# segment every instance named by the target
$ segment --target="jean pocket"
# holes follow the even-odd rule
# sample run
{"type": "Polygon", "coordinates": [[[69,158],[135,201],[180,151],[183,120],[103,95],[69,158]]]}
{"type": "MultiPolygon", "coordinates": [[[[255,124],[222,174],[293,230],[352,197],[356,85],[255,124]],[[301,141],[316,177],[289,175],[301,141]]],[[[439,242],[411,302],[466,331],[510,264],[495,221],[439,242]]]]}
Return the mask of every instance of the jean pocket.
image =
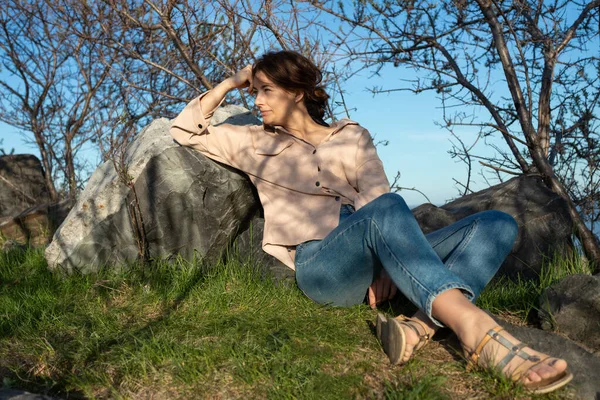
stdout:
{"type": "Polygon", "coordinates": [[[296,246],[296,250],[294,262],[295,265],[302,264],[302,262],[301,261],[303,252],[307,244],[308,244],[312,241],[307,241],[301,243],[296,246]]]}
{"type": "MultiPolygon", "coordinates": [[[[302,256],[304,253],[306,249],[306,247],[317,243],[321,241],[319,240],[310,240],[301,243],[296,246],[296,251],[294,263],[296,267],[300,264],[303,264],[302,260],[302,256]]],[[[311,249],[308,249],[309,253],[309,257],[310,257],[311,249]]]]}
{"type": "Polygon", "coordinates": [[[303,242],[297,245],[296,244],[295,253],[294,262],[296,265],[298,261],[302,252],[303,247],[306,242],[303,242]]]}
{"type": "Polygon", "coordinates": [[[354,207],[348,204],[343,204],[340,210],[340,213],[338,225],[340,224],[347,218],[354,213],[354,207]]]}

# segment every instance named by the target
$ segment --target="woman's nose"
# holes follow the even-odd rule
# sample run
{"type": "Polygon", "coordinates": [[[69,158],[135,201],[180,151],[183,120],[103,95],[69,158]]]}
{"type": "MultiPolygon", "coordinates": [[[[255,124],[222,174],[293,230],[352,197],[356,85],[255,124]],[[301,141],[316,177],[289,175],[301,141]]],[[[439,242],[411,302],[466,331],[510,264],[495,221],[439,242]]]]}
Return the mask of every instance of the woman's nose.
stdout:
{"type": "Polygon", "coordinates": [[[255,99],[255,103],[258,107],[259,106],[263,104],[263,97],[262,93],[258,92],[255,99]]]}

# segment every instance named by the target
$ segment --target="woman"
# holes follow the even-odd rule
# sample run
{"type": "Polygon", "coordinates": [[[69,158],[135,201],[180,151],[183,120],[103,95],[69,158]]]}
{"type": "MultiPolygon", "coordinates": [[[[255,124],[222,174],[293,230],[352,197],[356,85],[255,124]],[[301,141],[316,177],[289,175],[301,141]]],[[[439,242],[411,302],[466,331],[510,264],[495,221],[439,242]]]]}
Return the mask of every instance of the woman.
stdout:
{"type": "Polygon", "coordinates": [[[361,303],[367,293],[370,306],[393,297],[398,289],[420,309],[411,319],[402,316],[388,320],[380,314],[377,319],[377,335],[392,363],[401,363],[409,360],[414,352],[424,346],[439,327],[447,326],[457,334],[470,363],[485,367],[495,367],[536,393],[549,392],[565,385],[572,379],[565,361],[548,357],[531,349],[497,326],[493,319],[472,303],[496,272],[513,245],[518,228],[512,217],[497,211],[478,213],[425,237],[402,198],[392,193],[369,133],[355,122],[345,119],[329,125],[322,120],[328,96],[320,86],[321,72],[310,60],[294,52],[267,53],[252,66],[248,66],[188,104],[172,125],[171,134],[180,144],[194,148],[211,158],[245,172],[256,186],[265,214],[263,249],[296,271],[297,284],[307,296],[320,303],[345,306],[361,303]],[[263,117],[263,126],[210,125],[210,118],[230,90],[249,88],[256,94],[255,103],[263,117]]]}

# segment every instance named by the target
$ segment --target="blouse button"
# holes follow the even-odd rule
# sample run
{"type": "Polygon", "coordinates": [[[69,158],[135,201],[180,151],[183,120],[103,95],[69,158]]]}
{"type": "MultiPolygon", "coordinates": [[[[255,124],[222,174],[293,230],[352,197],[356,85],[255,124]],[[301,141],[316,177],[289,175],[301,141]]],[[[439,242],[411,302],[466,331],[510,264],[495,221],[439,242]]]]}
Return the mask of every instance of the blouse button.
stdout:
{"type": "Polygon", "coordinates": [[[340,197],[338,196],[336,196],[335,199],[335,201],[340,201],[340,197]]]}
{"type": "Polygon", "coordinates": [[[315,154],[317,151],[315,148],[312,153],[313,154],[315,154]]]}
{"type": "Polygon", "coordinates": [[[201,129],[203,128],[203,125],[202,124],[198,124],[198,128],[201,129]]]}
{"type": "Polygon", "coordinates": [[[317,188],[319,185],[320,187],[320,183],[318,180],[316,183],[317,188]]]}

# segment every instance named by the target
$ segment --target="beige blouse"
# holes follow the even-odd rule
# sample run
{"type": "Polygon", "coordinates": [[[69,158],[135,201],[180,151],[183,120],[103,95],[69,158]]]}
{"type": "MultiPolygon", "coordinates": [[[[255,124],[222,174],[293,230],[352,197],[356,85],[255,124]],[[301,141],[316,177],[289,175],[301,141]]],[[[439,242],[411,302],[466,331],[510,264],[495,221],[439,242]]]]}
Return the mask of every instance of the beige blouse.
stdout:
{"type": "Polygon", "coordinates": [[[351,120],[344,119],[334,123],[331,131],[317,147],[293,135],[281,127],[257,126],[238,126],[227,124],[212,126],[209,122],[215,110],[204,111],[199,103],[204,94],[189,103],[173,122],[170,132],[174,139],[182,145],[192,147],[210,158],[238,169],[247,174],[257,189],[264,211],[265,220],[263,242],[263,250],[294,270],[294,249],[296,245],[308,240],[322,239],[338,225],[341,203],[351,203],[356,210],[375,198],[390,191],[389,183],[368,131],[351,120]]]}

